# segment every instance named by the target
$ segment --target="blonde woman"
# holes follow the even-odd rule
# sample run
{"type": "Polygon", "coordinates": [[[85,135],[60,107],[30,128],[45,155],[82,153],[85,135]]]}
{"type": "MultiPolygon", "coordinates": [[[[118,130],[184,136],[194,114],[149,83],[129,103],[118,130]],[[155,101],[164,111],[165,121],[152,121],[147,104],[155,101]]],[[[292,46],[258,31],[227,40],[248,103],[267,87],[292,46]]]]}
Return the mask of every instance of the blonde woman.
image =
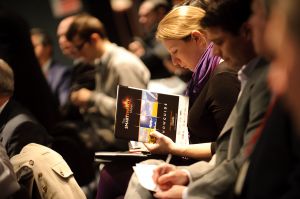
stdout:
{"type": "MultiPolygon", "coordinates": [[[[191,145],[183,147],[175,144],[171,139],[156,131],[151,135],[157,138],[156,144],[147,144],[148,149],[153,153],[164,154],[170,153],[175,155],[196,158],[211,158],[211,142],[215,141],[232,109],[236,101],[240,86],[237,76],[237,70],[228,67],[224,64],[219,64],[221,59],[213,54],[213,45],[208,42],[204,31],[200,26],[200,21],[204,15],[204,11],[200,8],[189,6],[180,6],[172,10],[163,18],[158,27],[156,36],[158,40],[162,42],[171,55],[173,64],[193,71],[193,75],[188,85],[186,93],[190,99],[190,104],[188,124],[191,145]],[[204,144],[195,144],[197,143],[206,143],[204,144]]],[[[101,179],[98,188],[97,199],[118,197],[127,187],[127,182],[124,184],[125,179],[129,180],[130,174],[132,173],[131,162],[129,161],[123,165],[117,164],[108,164],[101,172],[101,179]]],[[[173,158],[172,163],[179,164],[187,164],[192,162],[187,162],[180,158],[173,158]]],[[[136,198],[135,193],[126,195],[127,198],[136,198]]]]}
{"type": "Polygon", "coordinates": [[[205,13],[201,8],[190,6],[181,6],[174,9],[165,16],[159,24],[156,36],[163,44],[169,52],[172,58],[173,64],[193,71],[193,75],[188,85],[186,93],[190,99],[190,106],[188,120],[188,127],[190,138],[190,146],[181,146],[176,144],[169,138],[158,132],[155,132],[151,135],[157,138],[156,144],[146,144],[147,148],[153,153],[165,154],[170,153],[175,155],[196,158],[210,158],[212,153],[211,150],[211,142],[214,142],[222,129],[236,101],[240,86],[236,73],[238,69],[230,68],[224,63],[220,64],[220,58],[213,55],[213,44],[208,42],[206,36],[205,32],[200,25],[200,21],[205,13]],[[205,144],[196,144],[198,143],[207,143],[205,144]]]}

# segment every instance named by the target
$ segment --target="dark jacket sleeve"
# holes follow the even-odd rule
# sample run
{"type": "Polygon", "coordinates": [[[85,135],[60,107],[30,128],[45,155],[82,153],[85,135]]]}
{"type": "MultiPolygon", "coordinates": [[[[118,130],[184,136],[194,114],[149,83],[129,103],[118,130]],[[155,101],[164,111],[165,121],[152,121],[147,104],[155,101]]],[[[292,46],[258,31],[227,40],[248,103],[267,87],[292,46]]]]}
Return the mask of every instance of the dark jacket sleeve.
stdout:
{"type": "Polygon", "coordinates": [[[21,149],[26,145],[30,143],[35,143],[40,144],[45,146],[49,146],[52,140],[51,139],[44,127],[43,128],[40,124],[30,121],[26,121],[17,126],[14,131],[6,146],[7,152],[10,158],[15,155],[20,153],[21,149]]]}
{"type": "Polygon", "coordinates": [[[211,81],[210,79],[210,84],[208,92],[208,96],[210,96],[210,101],[211,101],[209,109],[210,109],[212,113],[218,130],[221,131],[231,112],[233,107],[235,104],[237,100],[238,94],[240,90],[240,83],[237,78],[237,74],[232,72],[221,72],[212,77],[211,81]]]}

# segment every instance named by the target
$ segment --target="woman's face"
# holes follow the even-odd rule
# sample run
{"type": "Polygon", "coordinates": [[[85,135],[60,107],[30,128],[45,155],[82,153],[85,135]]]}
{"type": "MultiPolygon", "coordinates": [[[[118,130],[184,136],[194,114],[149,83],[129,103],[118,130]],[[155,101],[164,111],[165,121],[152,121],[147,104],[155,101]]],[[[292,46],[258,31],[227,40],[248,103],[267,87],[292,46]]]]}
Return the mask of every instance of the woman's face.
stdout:
{"type": "Polygon", "coordinates": [[[191,37],[191,39],[187,41],[177,39],[163,40],[162,42],[170,54],[172,59],[172,61],[175,66],[179,66],[183,68],[190,69],[188,70],[194,71],[195,67],[196,67],[198,62],[202,55],[202,54],[205,50],[205,46],[203,44],[203,40],[201,43],[200,38],[196,37],[195,38],[191,37]]]}

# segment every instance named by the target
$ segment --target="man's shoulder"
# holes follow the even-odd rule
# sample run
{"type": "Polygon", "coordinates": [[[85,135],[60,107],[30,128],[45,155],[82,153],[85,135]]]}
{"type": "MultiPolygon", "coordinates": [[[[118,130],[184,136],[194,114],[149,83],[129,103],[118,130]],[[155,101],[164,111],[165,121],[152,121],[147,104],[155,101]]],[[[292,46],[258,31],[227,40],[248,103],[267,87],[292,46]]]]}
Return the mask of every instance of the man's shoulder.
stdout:
{"type": "Polygon", "coordinates": [[[135,55],[126,49],[120,46],[115,46],[109,61],[111,65],[111,67],[117,68],[117,70],[125,70],[130,68],[137,70],[141,69],[141,68],[145,69],[147,68],[141,60],[135,55]]]}
{"type": "Polygon", "coordinates": [[[27,109],[17,102],[13,100],[10,100],[5,108],[5,109],[7,116],[7,123],[8,123],[13,120],[17,121],[16,122],[16,125],[20,123],[27,122],[32,122],[37,123],[35,118],[34,117],[27,109]]]}
{"type": "Polygon", "coordinates": [[[135,55],[123,47],[122,46],[114,45],[111,51],[111,59],[114,58],[115,58],[114,61],[126,62],[130,62],[132,61],[132,57],[137,58],[135,55]]]}
{"type": "Polygon", "coordinates": [[[258,79],[265,79],[266,76],[268,71],[269,65],[269,64],[265,59],[261,58],[259,58],[255,64],[253,69],[249,75],[249,80],[254,80],[256,81],[258,79]]]}
{"type": "Polygon", "coordinates": [[[72,69],[72,67],[68,66],[56,61],[52,61],[49,70],[52,70],[56,72],[65,73],[70,73],[72,69]]]}

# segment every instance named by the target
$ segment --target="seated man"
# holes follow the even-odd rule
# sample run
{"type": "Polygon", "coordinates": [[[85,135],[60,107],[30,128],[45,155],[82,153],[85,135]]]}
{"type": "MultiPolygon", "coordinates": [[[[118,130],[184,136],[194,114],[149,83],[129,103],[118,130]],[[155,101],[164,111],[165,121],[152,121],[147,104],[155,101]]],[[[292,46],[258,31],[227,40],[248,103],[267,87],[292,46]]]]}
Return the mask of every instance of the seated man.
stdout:
{"type": "Polygon", "coordinates": [[[177,69],[180,70],[179,68],[175,68],[172,64],[170,60],[170,55],[162,44],[155,39],[155,34],[159,21],[169,12],[170,6],[166,0],[146,0],[141,3],[138,13],[139,17],[139,22],[142,28],[144,34],[142,38],[137,37],[133,42],[129,44],[128,49],[140,58],[148,68],[151,74],[151,79],[163,78],[171,76],[171,74],[169,71],[177,69]],[[170,68],[166,67],[170,66],[170,68]]]}
{"type": "Polygon", "coordinates": [[[54,61],[53,48],[53,43],[49,35],[43,30],[38,28],[33,28],[35,29],[31,29],[31,38],[35,53],[38,60],[43,73],[54,95],[59,102],[60,106],[63,106],[66,102],[68,98],[70,86],[70,80],[71,68],[67,66],[63,65],[55,60],[54,61]]]}
{"type": "Polygon", "coordinates": [[[269,72],[269,82],[274,95],[279,98],[273,106],[261,131],[254,135],[254,139],[258,140],[248,160],[243,166],[239,174],[239,178],[235,187],[235,192],[238,196],[237,198],[249,199],[266,198],[300,198],[299,186],[300,166],[300,141],[297,126],[299,127],[299,120],[293,123],[294,116],[299,114],[299,63],[298,59],[299,53],[299,27],[300,23],[298,10],[300,1],[296,0],[287,1],[281,0],[253,0],[253,14],[251,23],[254,35],[258,35],[257,46],[266,43],[268,48],[264,49],[271,55],[271,64],[269,72]],[[289,102],[284,105],[283,102],[289,102]]]}
{"type": "Polygon", "coordinates": [[[13,73],[11,69],[6,62],[0,59],[0,130],[0,140],[7,152],[9,157],[11,157],[19,153],[24,146],[32,142],[41,144],[46,146],[50,144],[51,139],[44,127],[39,124],[28,111],[19,104],[11,99],[14,91],[14,78],[13,73]]]}
{"type": "Polygon", "coordinates": [[[71,101],[80,108],[85,117],[90,121],[91,126],[101,140],[96,150],[121,149],[128,149],[126,142],[116,143],[113,133],[113,129],[116,107],[117,85],[131,86],[141,88],[146,88],[150,77],[150,73],[140,59],[125,49],[118,46],[110,42],[106,34],[103,24],[96,18],[89,15],[77,15],[71,25],[66,35],[68,40],[76,47],[79,53],[79,56],[83,58],[85,62],[96,65],[97,70],[96,75],[96,88],[94,91],[84,88],[71,92],[71,101]]]}
{"type": "MultiPolygon", "coordinates": [[[[57,27],[57,37],[59,46],[61,51],[63,55],[72,60],[73,64],[72,71],[70,79],[70,92],[78,90],[82,88],[86,88],[90,90],[95,89],[95,74],[96,70],[94,65],[85,63],[83,61],[79,56],[77,49],[73,46],[71,42],[66,39],[66,34],[76,15],[72,15],[65,18],[61,20],[57,27]]],[[[69,95],[67,102],[61,111],[64,119],[78,122],[82,122],[83,120],[82,116],[79,111],[78,107],[74,105],[70,102],[69,95]]]]}

